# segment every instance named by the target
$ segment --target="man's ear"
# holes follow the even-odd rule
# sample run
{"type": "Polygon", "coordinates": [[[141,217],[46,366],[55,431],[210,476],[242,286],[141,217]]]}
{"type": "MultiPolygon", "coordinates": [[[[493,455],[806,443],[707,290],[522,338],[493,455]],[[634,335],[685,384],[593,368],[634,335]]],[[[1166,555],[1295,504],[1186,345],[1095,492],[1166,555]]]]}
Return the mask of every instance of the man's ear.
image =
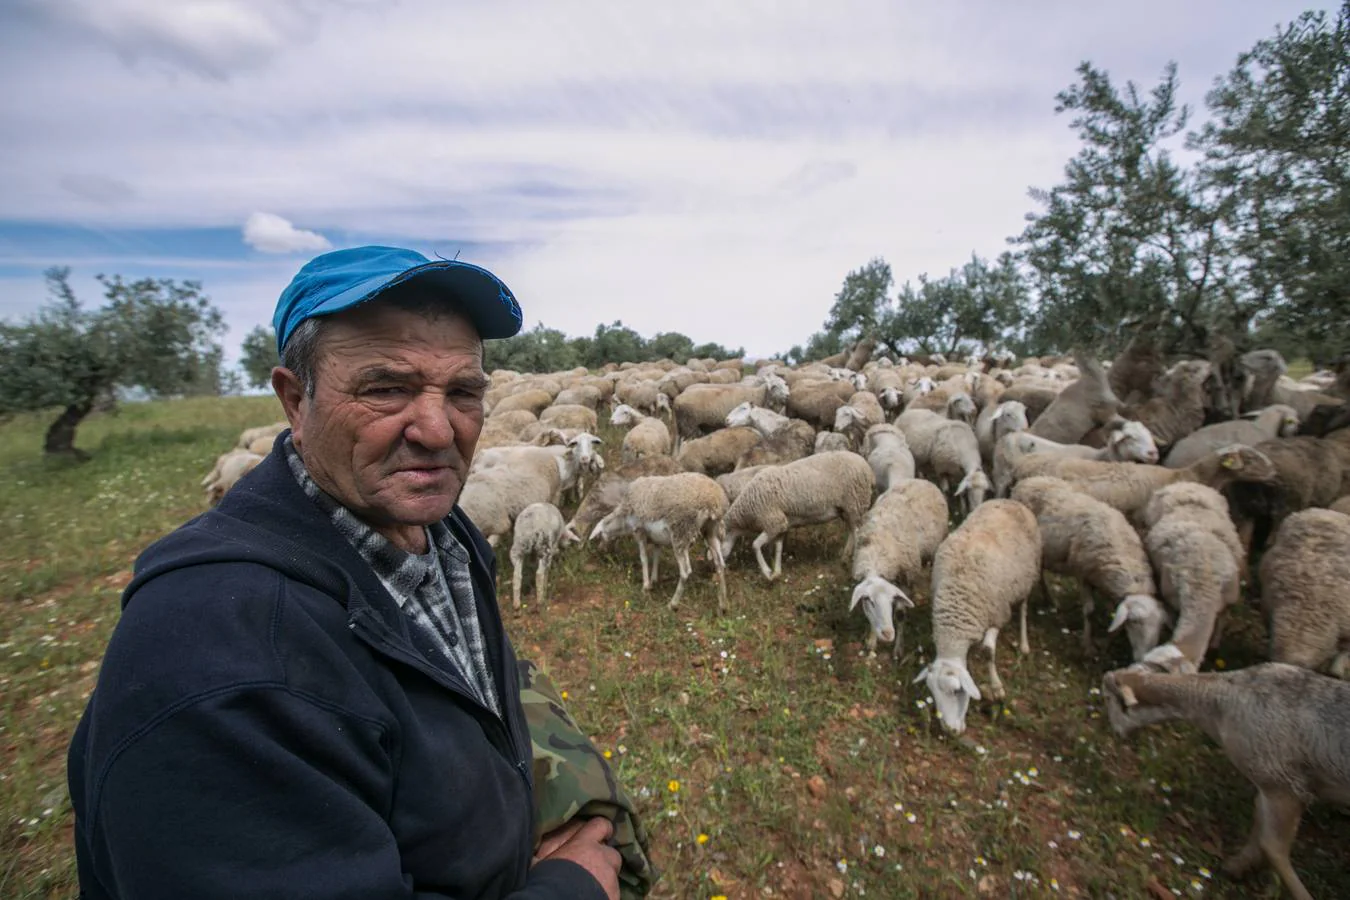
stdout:
{"type": "Polygon", "coordinates": [[[274,391],[282,405],[286,417],[292,429],[292,439],[298,450],[303,440],[303,410],[308,403],[304,388],[299,379],[291,370],[278,366],[273,368],[271,375],[271,383],[274,391]]]}

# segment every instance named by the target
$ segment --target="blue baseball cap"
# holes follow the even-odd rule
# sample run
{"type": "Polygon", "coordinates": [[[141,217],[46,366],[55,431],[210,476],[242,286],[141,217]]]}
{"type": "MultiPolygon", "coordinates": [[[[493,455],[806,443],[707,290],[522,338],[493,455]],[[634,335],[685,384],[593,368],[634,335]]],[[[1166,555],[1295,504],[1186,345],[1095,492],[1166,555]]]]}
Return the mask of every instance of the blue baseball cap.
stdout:
{"type": "Polygon", "coordinates": [[[420,286],[443,293],[471,320],[482,339],[504,339],[518,333],[522,325],[522,312],[512,292],[497,276],[482,267],[455,260],[430,260],[414,250],[380,246],[365,246],[332,251],[316,257],[303,266],[280,296],[272,319],[279,353],[297,326],[308,318],[336,313],[373,299],[390,289],[416,280],[420,286]]]}

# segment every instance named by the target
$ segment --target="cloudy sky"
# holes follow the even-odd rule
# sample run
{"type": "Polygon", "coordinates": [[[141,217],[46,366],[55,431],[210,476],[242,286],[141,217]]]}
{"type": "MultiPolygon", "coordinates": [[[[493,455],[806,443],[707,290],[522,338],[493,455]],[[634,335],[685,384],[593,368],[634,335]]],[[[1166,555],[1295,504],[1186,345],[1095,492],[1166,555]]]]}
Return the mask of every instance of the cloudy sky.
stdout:
{"type": "Polygon", "coordinates": [[[667,329],[769,355],[802,341],[820,325],[845,273],[876,255],[885,256],[901,281],[999,253],[1031,207],[1026,188],[1056,184],[1077,143],[1052,106],[1082,59],[1151,87],[1169,59],[1178,61],[1186,100],[1194,105],[1243,50],[1314,3],[1279,0],[1141,0],[1131,3],[853,0],[629,3],[537,0],[8,0],[0,5],[0,124],[7,148],[0,172],[0,317],[21,317],[44,300],[43,268],[69,264],[84,297],[97,301],[97,272],[199,279],[227,316],[230,357],[247,329],[270,320],[277,295],[305,259],[325,248],[387,242],[486,265],[504,277],[520,298],[528,327],[540,321],[576,336],[617,318],[647,335],[667,329]]]}

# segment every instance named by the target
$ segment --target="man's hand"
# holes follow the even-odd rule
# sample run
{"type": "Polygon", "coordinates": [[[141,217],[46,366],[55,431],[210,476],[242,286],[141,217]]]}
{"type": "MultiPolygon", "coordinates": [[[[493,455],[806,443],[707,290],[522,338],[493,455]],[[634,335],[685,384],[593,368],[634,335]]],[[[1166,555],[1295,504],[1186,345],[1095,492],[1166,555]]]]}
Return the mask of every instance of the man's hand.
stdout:
{"type": "Polygon", "coordinates": [[[602,816],[585,820],[575,819],[544,836],[533,861],[537,862],[547,859],[567,859],[583,867],[597,880],[611,900],[619,899],[618,875],[623,860],[618,851],[606,843],[613,834],[613,823],[602,816]]]}

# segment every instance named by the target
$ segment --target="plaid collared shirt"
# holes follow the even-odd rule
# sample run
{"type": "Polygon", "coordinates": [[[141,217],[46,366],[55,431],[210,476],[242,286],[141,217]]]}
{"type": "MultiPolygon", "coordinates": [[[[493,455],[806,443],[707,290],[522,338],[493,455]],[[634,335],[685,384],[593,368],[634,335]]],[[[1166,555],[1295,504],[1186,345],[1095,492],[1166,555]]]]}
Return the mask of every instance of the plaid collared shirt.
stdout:
{"type": "Polygon", "coordinates": [[[419,555],[405,552],[356,517],[314,482],[288,435],[284,444],[290,469],[304,492],[329,516],[334,525],[366,561],[407,616],[413,621],[416,647],[434,665],[451,668],[461,676],[475,694],[480,703],[500,717],[501,710],[487,658],[471,577],[469,553],[441,521],[428,526],[428,552],[419,555]]]}

